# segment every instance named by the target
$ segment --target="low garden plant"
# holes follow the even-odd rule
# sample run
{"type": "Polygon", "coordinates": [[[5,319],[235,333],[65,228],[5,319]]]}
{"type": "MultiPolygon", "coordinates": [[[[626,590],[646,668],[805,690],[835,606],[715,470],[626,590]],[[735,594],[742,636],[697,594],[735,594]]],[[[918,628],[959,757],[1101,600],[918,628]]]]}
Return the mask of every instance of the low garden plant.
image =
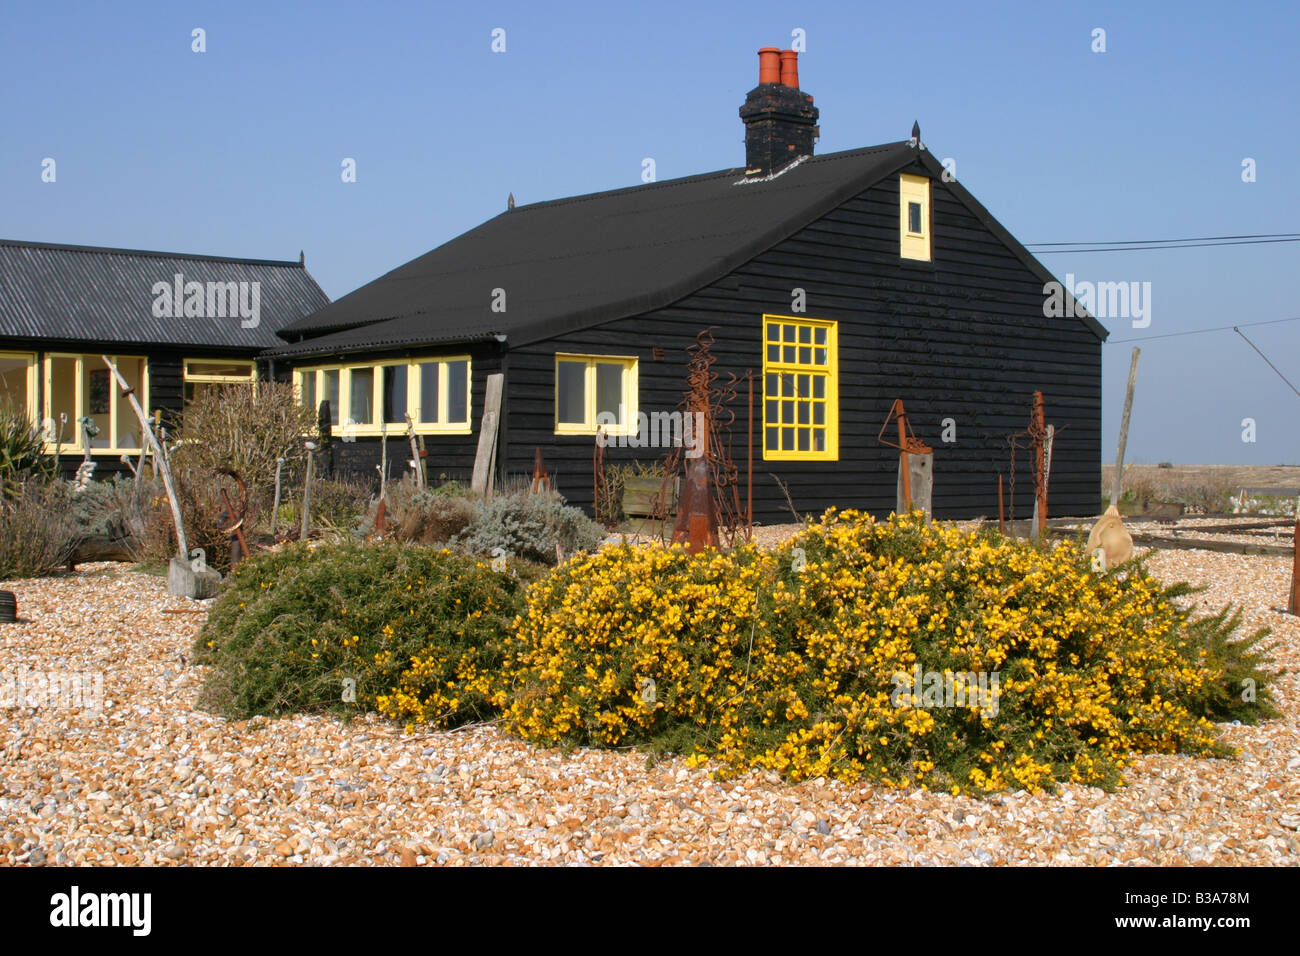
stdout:
{"type": "Polygon", "coordinates": [[[488,715],[487,703],[476,682],[481,674],[501,667],[501,637],[521,607],[527,569],[508,564],[496,566],[448,550],[388,544],[295,545],[254,557],[235,566],[195,642],[196,661],[212,665],[199,705],[231,717],[271,716],[300,712],[330,712],[344,716],[375,708],[403,719],[447,725],[488,715]]]}
{"type": "Polygon", "coordinates": [[[231,716],[373,709],[404,723],[442,726],[495,717],[516,735],[547,746],[632,747],[682,754],[724,776],[755,769],[775,770],[792,782],[814,777],[980,793],[1009,789],[1051,789],[1061,780],[1114,788],[1133,753],[1229,754],[1213,723],[1273,716],[1267,662],[1258,645],[1268,631],[1242,635],[1239,611],[1197,616],[1187,585],[1163,585],[1138,560],[1099,575],[1075,544],[1043,548],[988,532],[965,532],[912,515],[879,522],[857,512],[830,512],[775,552],[748,546],[691,554],[681,547],[610,545],[551,569],[399,544],[291,547],[238,566],[197,641],[201,660],[213,664],[203,703],[231,716]],[[340,696],[348,679],[355,682],[355,703],[340,696]]]}

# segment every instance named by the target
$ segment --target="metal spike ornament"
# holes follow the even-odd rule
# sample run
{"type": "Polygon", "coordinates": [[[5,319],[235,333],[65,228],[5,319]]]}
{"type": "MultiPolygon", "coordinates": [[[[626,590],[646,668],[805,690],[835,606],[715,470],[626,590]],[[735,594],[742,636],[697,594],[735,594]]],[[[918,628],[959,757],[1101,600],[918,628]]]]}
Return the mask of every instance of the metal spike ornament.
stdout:
{"type": "Polygon", "coordinates": [[[688,347],[687,390],[678,408],[683,414],[683,445],[673,449],[665,458],[665,488],[659,497],[660,507],[666,509],[668,483],[684,472],[684,486],[678,503],[671,541],[685,543],[691,552],[719,545],[720,538],[730,545],[739,531],[747,530],[738,492],[738,471],[730,454],[730,428],[736,418],[729,405],[736,397],[737,376],[730,374],[726,383],[711,369],[716,360],[711,351],[714,326],[699,332],[695,346],[688,347]]]}

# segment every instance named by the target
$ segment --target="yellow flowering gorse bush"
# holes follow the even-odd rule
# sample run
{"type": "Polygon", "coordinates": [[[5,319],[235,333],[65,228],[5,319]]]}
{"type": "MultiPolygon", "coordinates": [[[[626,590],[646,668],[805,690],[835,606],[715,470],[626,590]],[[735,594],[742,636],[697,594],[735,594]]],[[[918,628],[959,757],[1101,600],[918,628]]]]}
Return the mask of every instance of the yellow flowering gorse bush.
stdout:
{"type": "Polygon", "coordinates": [[[1252,647],[1263,635],[1231,641],[1239,620],[1227,612],[1194,620],[1178,599],[1191,589],[1163,586],[1137,563],[1105,575],[1092,574],[1076,545],[1043,549],[990,534],[966,533],[910,515],[880,523],[858,512],[831,513],[774,553],[748,547],[690,555],[683,548],[613,547],[575,560],[530,588],[503,679],[491,697],[516,733],[539,743],[606,746],[648,745],[690,754],[693,764],[711,760],[722,775],[753,768],[774,769],[792,781],[821,776],[974,792],[1051,787],[1059,779],[1114,787],[1132,751],[1225,755],[1210,717],[1250,719],[1269,710],[1261,661],[1252,647]],[[926,697],[915,681],[919,674],[996,674],[996,696],[926,697]],[[1258,687],[1255,703],[1239,701],[1236,685],[1248,676],[1258,687]]]}

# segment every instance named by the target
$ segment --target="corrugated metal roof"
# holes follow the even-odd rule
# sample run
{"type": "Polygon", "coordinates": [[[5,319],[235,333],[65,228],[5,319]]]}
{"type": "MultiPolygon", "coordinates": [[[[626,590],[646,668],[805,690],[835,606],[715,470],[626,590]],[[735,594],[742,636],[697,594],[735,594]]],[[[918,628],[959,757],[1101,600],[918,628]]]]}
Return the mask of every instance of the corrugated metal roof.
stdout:
{"type": "MultiPolygon", "coordinates": [[[[275,335],[279,329],[330,304],[328,298],[299,261],[254,260],[135,250],[0,240],[0,337],[229,348],[255,350],[285,344],[275,335]],[[154,314],[156,282],[172,286],[178,273],[184,282],[215,283],[258,283],[259,303],[256,326],[244,328],[240,317],[159,317],[154,314]]],[[[246,302],[251,305],[251,284],[246,302]]]]}

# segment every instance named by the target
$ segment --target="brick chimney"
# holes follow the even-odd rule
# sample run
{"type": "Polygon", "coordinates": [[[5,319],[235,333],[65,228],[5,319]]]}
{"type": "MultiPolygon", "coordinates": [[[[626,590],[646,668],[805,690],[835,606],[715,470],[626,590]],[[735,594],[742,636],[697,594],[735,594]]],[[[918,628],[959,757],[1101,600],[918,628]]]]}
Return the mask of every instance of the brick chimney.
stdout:
{"type": "Polygon", "coordinates": [[[767,47],[758,51],[760,64],[758,85],[749,92],[739,114],[746,126],[746,175],[766,175],[779,171],[798,157],[812,155],[814,142],[819,133],[817,123],[819,112],[813,105],[813,97],[799,90],[798,51],[767,47]]]}

